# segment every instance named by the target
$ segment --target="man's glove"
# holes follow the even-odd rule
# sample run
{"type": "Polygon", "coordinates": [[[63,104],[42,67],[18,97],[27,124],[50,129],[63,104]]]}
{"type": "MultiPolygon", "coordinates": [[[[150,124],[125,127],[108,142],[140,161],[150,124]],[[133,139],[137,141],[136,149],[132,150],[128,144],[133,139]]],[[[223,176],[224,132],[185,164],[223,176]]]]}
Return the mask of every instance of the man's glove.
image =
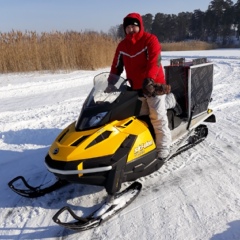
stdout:
{"type": "Polygon", "coordinates": [[[116,86],[112,85],[113,84],[108,84],[107,88],[104,90],[104,93],[109,93],[117,91],[117,90],[116,86]]]}
{"type": "Polygon", "coordinates": [[[169,94],[171,91],[171,86],[166,84],[155,83],[152,78],[145,78],[143,82],[142,88],[143,90],[143,94],[147,96],[148,97],[155,97],[156,95],[160,95],[169,94]]]}
{"type": "Polygon", "coordinates": [[[142,89],[143,90],[143,94],[149,97],[154,96],[155,96],[155,86],[154,88],[155,83],[154,83],[153,79],[149,78],[145,78],[143,82],[142,89]]]}
{"type": "Polygon", "coordinates": [[[108,85],[104,92],[107,93],[113,92],[117,90],[117,87],[115,85],[118,81],[120,77],[120,76],[113,74],[110,73],[107,80],[108,81],[108,85]]]}
{"type": "Polygon", "coordinates": [[[111,85],[115,85],[118,81],[120,78],[120,77],[121,76],[110,73],[108,77],[108,83],[111,85]]]}
{"type": "Polygon", "coordinates": [[[155,86],[155,93],[156,95],[160,95],[169,94],[171,91],[171,86],[166,84],[162,84],[156,83],[155,86]]]}

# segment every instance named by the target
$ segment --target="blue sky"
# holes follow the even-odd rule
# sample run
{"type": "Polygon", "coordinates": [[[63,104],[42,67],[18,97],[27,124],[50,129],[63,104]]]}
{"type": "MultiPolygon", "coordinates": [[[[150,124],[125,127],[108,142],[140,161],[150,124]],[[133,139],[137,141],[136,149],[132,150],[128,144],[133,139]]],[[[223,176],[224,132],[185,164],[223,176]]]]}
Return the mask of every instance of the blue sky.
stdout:
{"type": "Polygon", "coordinates": [[[204,11],[206,11],[211,0],[0,0],[0,32],[8,32],[12,30],[18,30],[23,31],[28,30],[40,32],[61,31],[73,30],[78,31],[91,30],[108,32],[111,27],[122,23],[122,18],[131,12],[137,12],[142,15],[150,13],[154,16],[158,12],[170,14],[176,14],[187,11],[192,12],[197,9],[204,11]]]}

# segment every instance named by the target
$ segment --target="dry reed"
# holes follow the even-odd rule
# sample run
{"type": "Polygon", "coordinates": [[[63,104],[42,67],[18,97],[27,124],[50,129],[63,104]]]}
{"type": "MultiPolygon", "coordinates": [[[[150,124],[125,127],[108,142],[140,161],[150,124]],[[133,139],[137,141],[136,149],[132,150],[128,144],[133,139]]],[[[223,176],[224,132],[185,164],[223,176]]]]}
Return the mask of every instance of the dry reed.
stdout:
{"type": "MultiPolygon", "coordinates": [[[[41,71],[48,70],[52,71],[61,70],[92,70],[110,66],[115,52],[116,47],[119,41],[115,40],[108,35],[103,33],[93,32],[85,32],[81,33],[77,32],[54,32],[48,33],[44,32],[40,34],[30,31],[23,32],[19,31],[12,31],[8,33],[0,33],[0,73],[18,72],[41,71]]],[[[193,41],[189,42],[162,43],[163,51],[196,50],[204,50],[214,48],[213,44],[197,41],[193,41]]]]}
{"type": "Polygon", "coordinates": [[[8,33],[0,33],[0,73],[15,72],[23,72],[49,70],[53,71],[60,70],[65,70],[82,69],[91,70],[108,66],[110,66],[117,44],[112,38],[105,34],[94,32],[86,32],[82,33],[74,32],[67,32],[63,33],[59,32],[44,33],[38,34],[35,32],[28,31],[24,33],[17,31],[13,31],[8,33]]]}

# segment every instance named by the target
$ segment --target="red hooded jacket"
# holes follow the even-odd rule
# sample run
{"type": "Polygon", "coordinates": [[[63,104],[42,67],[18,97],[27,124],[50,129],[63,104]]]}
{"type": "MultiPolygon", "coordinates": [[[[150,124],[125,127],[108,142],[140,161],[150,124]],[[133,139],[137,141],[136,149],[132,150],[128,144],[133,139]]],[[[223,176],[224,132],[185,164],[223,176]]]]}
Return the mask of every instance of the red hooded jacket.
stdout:
{"type": "Polygon", "coordinates": [[[143,80],[146,78],[151,78],[157,83],[165,84],[165,80],[163,70],[161,63],[161,46],[156,36],[150,33],[144,32],[144,28],[141,16],[137,13],[130,13],[124,18],[134,18],[138,20],[140,24],[140,32],[133,34],[127,34],[125,38],[120,42],[116,50],[114,58],[112,64],[111,69],[111,73],[118,75],[122,74],[124,67],[126,72],[127,78],[131,81],[132,87],[135,90],[142,89],[143,80]]]}

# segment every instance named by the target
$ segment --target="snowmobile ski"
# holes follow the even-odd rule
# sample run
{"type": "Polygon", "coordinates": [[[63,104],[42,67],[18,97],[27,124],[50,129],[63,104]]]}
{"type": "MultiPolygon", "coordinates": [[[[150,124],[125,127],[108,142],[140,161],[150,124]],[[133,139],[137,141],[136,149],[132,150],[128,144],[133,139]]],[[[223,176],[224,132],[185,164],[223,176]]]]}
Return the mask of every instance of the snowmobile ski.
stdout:
{"type": "Polygon", "coordinates": [[[69,229],[78,231],[82,231],[97,227],[101,224],[109,219],[129,205],[137,197],[141,190],[142,186],[142,184],[138,182],[133,182],[131,185],[124,190],[120,192],[118,192],[115,196],[111,196],[111,199],[106,201],[102,206],[87,217],[80,217],[75,214],[70,207],[66,206],[60,209],[52,218],[54,222],[64,227],[69,229]],[[68,213],[77,221],[71,222],[62,222],[59,218],[59,217],[64,211],[68,211],[68,213]]]}
{"type": "Polygon", "coordinates": [[[68,182],[63,180],[58,179],[51,185],[47,187],[43,188],[40,188],[45,184],[40,185],[36,187],[29,185],[25,178],[23,176],[19,176],[17,177],[16,177],[9,182],[8,185],[11,189],[19,195],[29,198],[34,198],[42,196],[46,194],[54,191],[68,184],[68,182]],[[15,187],[14,185],[16,182],[20,182],[20,180],[25,187],[27,188],[25,189],[20,189],[15,187]]]}

